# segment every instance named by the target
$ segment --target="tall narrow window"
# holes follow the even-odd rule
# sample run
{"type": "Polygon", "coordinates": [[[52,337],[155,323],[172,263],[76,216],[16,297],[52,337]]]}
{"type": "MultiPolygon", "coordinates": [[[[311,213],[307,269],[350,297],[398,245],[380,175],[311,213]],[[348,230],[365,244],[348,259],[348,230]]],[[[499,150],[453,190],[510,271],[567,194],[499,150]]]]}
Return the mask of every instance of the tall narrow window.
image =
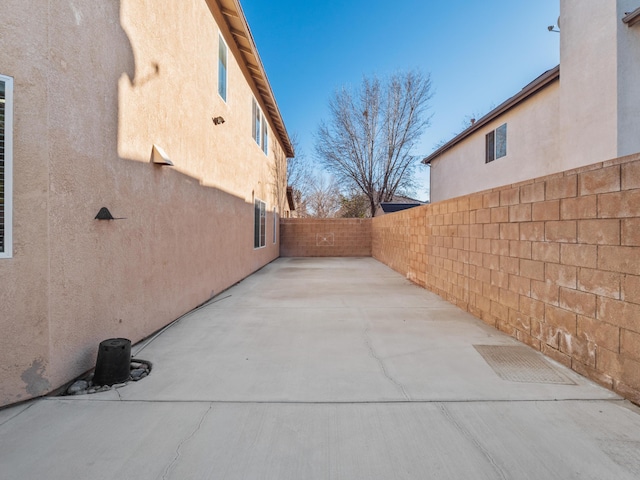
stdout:
{"type": "Polygon", "coordinates": [[[273,243],[275,244],[277,241],[277,227],[278,223],[277,220],[278,218],[276,209],[274,206],[273,211],[273,243]]]}
{"type": "Polygon", "coordinates": [[[261,132],[262,134],[261,125],[261,120],[262,114],[260,108],[257,103],[257,102],[254,98],[252,101],[252,122],[253,120],[252,134],[254,139],[259,146],[261,145],[261,132]]]}
{"type": "Polygon", "coordinates": [[[219,35],[218,65],[218,92],[221,98],[226,102],[227,98],[227,61],[228,51],[227,46],[223,39],[221,35],[219,35]]]}
{"type": "Polygon", "coordinates": [[[265,246],[266,242],[266,204],[260,200],[256,199],[254,203],[254,248],[260,248],[265,246]]]}
{"type": "Polygon", "coordinates": [[[488,163],[496,159],[506,156],[507,152],[507,124],[505,123],[496,129],[488,133],[486,136],[485,146],[486,150],[485,162],[488,163]]]}
{"type": "Polygon", "coordinates": [[[12,254],[12,148],[13,132],[12,134],[13,122],[13,78],[0,75],[0,258],[10,258],[12,254]]]}
{"type": "Polygon", "coordinates": [[[486,163],[492,162],[495,158],[495,131],[490,131],[486,136],[486,163]]]}
{"type": "Polygon", "coordinates": [[[255,98],[252,98],[252,137],[265,154],[268,155],[268,124],[255,98]]]}
{"type": "Polygon", "coordinates": [[[266,156],[267,154],[268,156],[268,126],[265,118],[263,116],[262,121],[262,149],[266,156]]]}

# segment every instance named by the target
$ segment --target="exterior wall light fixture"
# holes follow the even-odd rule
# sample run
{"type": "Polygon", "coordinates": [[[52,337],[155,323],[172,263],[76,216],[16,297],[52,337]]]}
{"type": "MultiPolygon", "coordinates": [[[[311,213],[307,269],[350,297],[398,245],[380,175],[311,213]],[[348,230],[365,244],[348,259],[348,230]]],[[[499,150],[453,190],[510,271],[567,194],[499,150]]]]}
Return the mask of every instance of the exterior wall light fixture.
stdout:
{"type": "Polygon", "coordinates": [[[151,162],[157,165],[166,166],[172,166],[174,165],[169,158],[167,154],[162,148],[155,144],[154,144],[152,148],[151,158],[151,162]]]}
{"type": "Polygon", "coordinates": [[[224,123],[225,123],[225,119],[221,116],[216,116],[218,117],[213,117],[212,120],[215,126],[216,125],[220,125],[224,123]]]}
{"type": "Polygon", "coordinates": [[[98,213],[95,217],[96,220],[118,220],[127,219],[125,218],[115,218],[111,213],[106,207],[102,207],[98,213]]]}

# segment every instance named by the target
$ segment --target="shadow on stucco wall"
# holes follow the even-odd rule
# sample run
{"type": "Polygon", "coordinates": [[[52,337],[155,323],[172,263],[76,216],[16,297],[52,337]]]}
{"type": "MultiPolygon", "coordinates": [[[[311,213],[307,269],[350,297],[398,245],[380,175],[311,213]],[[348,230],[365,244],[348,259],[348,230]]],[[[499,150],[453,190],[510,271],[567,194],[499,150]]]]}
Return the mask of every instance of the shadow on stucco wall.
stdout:
{"type": "MultiPolygon", "coordinates": [[[[0,262],[0,278],[13,278],[13,282],[0,282],[0,327],[4,333],[0,353],[0,406],[43,395],[93,367],[99,341],[116,336],[140,340],[277,257],[277,245],[267,242],[267,248],[253,251],[253,204],[212,184],[211,146],[224,131],[213,132],[210,117],[196,123],[199,84],[185,68],[197,60],[178,54],[189,40],[189,54],[201,40],[191,31],[176,37],[179,17],[199,2],[181,2],[174,10],[133,0],[93,2],[86,0],[49,2],[49,9],[30,10],[15,0],[0,5],[6,36],[0,37],[0,73],[15,77],[14,258],[0,262]],[[176,167],[160,167],[149,162],[152,144],[159,143],[172,154],[176,167]],[[118,220],[100,221],[94,218],[101,207],[107,207],[118,220]]],[[[199,22],[210,25],[211,19],[204,16],[199,22]]]]}

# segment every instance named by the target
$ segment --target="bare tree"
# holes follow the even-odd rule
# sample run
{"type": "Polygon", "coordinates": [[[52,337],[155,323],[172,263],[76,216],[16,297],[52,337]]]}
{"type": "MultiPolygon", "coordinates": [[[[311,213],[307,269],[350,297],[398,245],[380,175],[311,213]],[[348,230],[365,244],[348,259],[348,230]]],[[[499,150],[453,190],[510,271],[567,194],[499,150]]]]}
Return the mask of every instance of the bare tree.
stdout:
{"type": "Polygon", "coordinates": [[[288,176],[288,160],[284,151],[280,146],[278,142],[274,142],[274,162],[271,167],[272,180],[271,184],[274,204],[276,204],[281,215],[286,209],[286,204],[287,200],[286,196],[288,176]]]}
{"type": "Polygon", "coordinates": [[[320,175],[314,181],[310,189],[306,203],[306,207],[308,212],[308,216],[319,218],[332,218],[337,216],[341,206],[340,201],[340,190],[338,185],[334,178],[320,175]]]}
{"type": "MultiPolygon", "coordinates": [[[[479,120],[487,114],[480,111],[475,111],[474,113],[468,114],[464,116],[461,122],[461,130],[452,133],[450,138],[442,139],[433,146],[433,151],[438,149],[466,130],[474,125],[479,120]]],[[[493,110],[496,104],[492,103],[489,108],[489,111],[493,110]]]]}
{"type": "Polygon", "coordinates": [[[310,166],[305,153],[301,146],[297,134],[293,134],[291,138],[292,143],[296,152],[296,156],[289,159],[287,174],[287,185],[292,188],[297,215],[301,217],[309,216],[307,205],[308,198],[313,185],[314,181],[310,166]]]}
{"type": "Polygon", "coordinates": [[[359,88],[354,91],[344,88],[336,92],[335,96],[329,101],[330,117],[329,123],[322,122],[317,132],[315,148],[318,158],[327,171],[333,174],[346,188],[356,188],[368,197],[371,217],[381,202],[390,200],[396,192],[410,192],[414,184],[413,173],[419,157],[412,155],[412,150],[431,121],[427,114],[431,92],[430,77],[418,71],[409,71],[393,75],[383,82],[376,78],[364,78],[359,88]]]}

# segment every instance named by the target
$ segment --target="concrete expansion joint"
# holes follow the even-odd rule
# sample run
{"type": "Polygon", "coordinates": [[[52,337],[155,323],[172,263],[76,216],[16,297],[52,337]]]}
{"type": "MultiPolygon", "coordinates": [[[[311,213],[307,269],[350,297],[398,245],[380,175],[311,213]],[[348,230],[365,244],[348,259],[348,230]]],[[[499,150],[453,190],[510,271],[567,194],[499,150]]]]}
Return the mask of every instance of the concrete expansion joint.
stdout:
{"type": "MultiPolygon", "coordinates": [[[[195,404],[218,405],[270,405],[274,406],[281,405],[382,405],[433,404],[487,404],[510,403],[559,403],[586,402],[619,404],[635,411],[640,414],[640,407],[623,398],[595,398],[552,398],[548,399],[526,398],[517,399],[505,398],[484,399],[480,398],[470,399],[416,399],[394,400],[339,400],[317,401],[294,400],[288,401],[276,400],[147,400],[122,398],[122,400],[102,399],[82,400],[98,403],[116,402],[146,404],[195,404]]],[[[81,399],[69,397],[44,397],[42,401],[82,401],[81,399]]],[[[10,418],[20,416],[21,412],[10,418]]],[[[10,419],[1,424],[7,423],[10,419]]]]}
{"type": "Polygon", "coordinates": [[[499,477],[504,480],[507,480],[508,476],[488,450],[483,445],[464,425],[457,421],[450,411],[447,409],[446,404],[441,404],[439,408],[445,419],[465,438],[472,444],[475,448],[489,463],[499,477]]]}
{"type": "Polygon", "coordinates": [[[373,347],[369,335],[369,330],[370,328],[368,324],[364,331],[364,339],[370,355],[378,364],[385,377],[395,385],[402,394],[407,401],[411,401],[410,397],[401,383],[397,381],[394,377],[390,375],[386,368],[382,359],[378,356],[373,347]]]}

